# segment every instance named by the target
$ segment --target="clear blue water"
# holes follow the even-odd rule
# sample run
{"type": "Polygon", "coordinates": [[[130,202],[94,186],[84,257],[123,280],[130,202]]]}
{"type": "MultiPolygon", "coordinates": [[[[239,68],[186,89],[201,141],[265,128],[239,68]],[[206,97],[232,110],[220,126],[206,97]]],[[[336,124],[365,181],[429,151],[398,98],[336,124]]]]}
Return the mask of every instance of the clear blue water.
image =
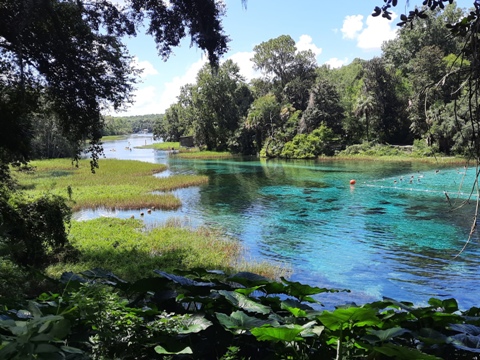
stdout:
{"type": "MultiPolygon", "coordinates": [[[[373,301],[385,296],[424,305],[430,297],[445,298],[456,297],[462,309],[478,305],[478,290],[480,286],[480,251],[477,234],[459,256],[455,257],[465,245],[473,220],[475,201],[456,208],[467,199],[472,186],[475,173],[475,168],[435,167],[422,164],[361,162],[233,160],[191,161],[182,160],[163,151],[143,150],[123,151],[123,142],[112,142],[105,145],[107,157],[129,158],[169,164],[167,175],[182,173],[206,174],[210,180],[207,186],[179,190],[174,193],[182,199],[183,207],[177,211],[151,213],[144,221],[154,224],[176,216],[192,226],[205,225],[214,226],[239,239],[246,246],[246,259],[267,260],[292,268],[293,272],[291,279],[316,286],[341,289],[351,289],[351,293],[327,294],[318,298],[328,306],[340,303],[373,301]],[[351,179],[356,179],[356,186],[348,184],[351,179]]],[[[127,211],[109,212],[101,209],[77,214],[83,219],[101,215],[127,217],[137,212],[127,211]]],[[[128,140],[135,146],[151,139],[139,137],[128,140]]]]}

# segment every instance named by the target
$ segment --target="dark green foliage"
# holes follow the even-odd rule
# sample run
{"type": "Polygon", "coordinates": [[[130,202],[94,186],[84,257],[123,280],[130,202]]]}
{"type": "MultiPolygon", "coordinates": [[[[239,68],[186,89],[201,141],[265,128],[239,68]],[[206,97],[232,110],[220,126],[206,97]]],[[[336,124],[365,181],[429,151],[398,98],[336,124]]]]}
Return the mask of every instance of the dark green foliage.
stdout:
{"type": "Polygon", "coordinates": [[[0,243],[4,256],[9,257],[14,263],[24,267],[42,268],[50,264],[72,257],[75,253],[68,243],[66,228],[71,216],[71,210],[63,198],[48,194],[34,200],[22,198],[19,193],[13,197],[9,191],[0,189],[0,243]]]}
{"type": "Polygon", "coordinates": [[[314,130],[308,134],[297,134],[292,141],[286,143],[283,148],[280,157],[287,158],[296,158],[303,159],[301,158],[312,159],[317,157],[320,155],[333,155],[333,144],[334,134],[332,130],[323,124],[319,128],[314,130]]]}
{"type": "Polygon", "coordinates": [[[200,269],[173,274],[157,271],[158,277],[128,283],[105,271],[94,269],[81,275],[63,274],[66,288],[63,294],[43,294],[35,301],[27,304],[26,310],[0,311],[0,354],[3,359],[19,359],[34,355],[41,356],[68,355],[70,359],[94,358],[149,359],[162,358],[166,355],[190,359],[330,359],[336,358],[409,359],[473,359],[478,350],[478,342],[480,331],[477,307],[461,313],[454,299],[430,299],[428,306],[420,308],[408,303],[387,299],[359,306],[353,305],[322,311],[317,300],[333,290],[310,286],[282,279],[278,283],[250,273],[241,273],[228,277],[219,272],[200,269]]]}
{"type": "Polygon", "coordinates": [[[71,1],[19,0],[21,1],[0,1],[0,74],[0,111],[2,115],[2,132],[0,136],[0,166],[18,161],[24,162],[31,157],[31,143],[34,136],[33,122],[37,120],[48,121],[53,116],[59,132],[68,140],[77,155],[85,149],[84,140],[91,140],[86,149],[91,153],[94,167],[102,150],[99,145],[103,124],[100,113],[108,107],[119,109],[130,101],[138,71],[132,68],[131,59],[120,37],[127,35],[135,35],[138,24],[148,24],[148,33],[154,36],[160,55],[165,59],[186,35],[190,35],[192,42],[207,52],[212,65],[217,66],[219,57],[226,52],[228,39],[223,32],[220,20],[224,12],[223,5],[213,0],[186,0],[173,2],[129,0],[122,5],[116,5],[109,1],[97,1],[93,2],[71,1]]]}
{"type": "Polygon", "coordinates": [[[364,93],[373,98],[373,108],[369,116],[370,127],[369,132],[375,136],[368,140],[376,140],[382,143],[401,144],[406,144],[411,143],[409,137],[409,124],[406,120],[405,112],[407,104],[402,97],[400,78],[393,72],[393,69],[388,68],[382,58],[375,58],[365,63],[364,88],[364,93]]]}
{"type": "Polygon", "coordinates": [[[102,132],[102,136],[115,135],[127,135],[135,133],[146,132],[152,133],[157,123],[162,122],[163,115],[159,114],[151,114],[147,115],[127,116],[106,116],[104,119],[104,124],[102,132]]]}
{"type": "Polygon", "coordinates": [[[302,116],[299,127],[299,133],[309,133],[320,126],[322,123],[332,130],[337,136],[341,136],[343,132],[342,123],[344,110],[341,105],[339,95],[335,87],[327,80],[321,79],[310,89],[310,96],[307,107],[302,116]]]}
{"type": "Polygon", "coordinates": [[[167,109],[165,116],[156,126],[154,135],[167,141],[178,141],[181,136],[193,136],[196,145],[211,150],[241,152],[247,153],[251,152],[252,143],[246,145],[246,133],[241,130],[239,126],[242,118],[246,115],[253,98],[250,90],[246,85],[239,71],[238,65],[229,60],[216,69],[208,65],[204,66],[197,75],[196,84],[183,87],[178,102],[167,109]]]}
{"type": "Polygon", "coordinates": [[[261,71],[265,79],[270,85],[269,90],[276,94],[280,100],[284,95],[286,97],[282,101],[294,103],[298,109],[304,109],[301,104],[306,105],[306,99],[308,99],[308,91],[315,79],[316,60],[312,51],[297,51],[294,40],[288,35],[282,35],[264,42],[254,47],[254,57],[251,59],[254,64],[254,69],[261,71]]]}

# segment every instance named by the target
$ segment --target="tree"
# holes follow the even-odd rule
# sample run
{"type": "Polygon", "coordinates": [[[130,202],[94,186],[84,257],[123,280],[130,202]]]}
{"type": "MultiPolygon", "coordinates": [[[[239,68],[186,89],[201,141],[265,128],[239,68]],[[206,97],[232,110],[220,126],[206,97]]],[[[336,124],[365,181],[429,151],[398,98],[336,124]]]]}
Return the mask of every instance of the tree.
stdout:
{"type": "Polygon", "coordinates": [[[322,154],[329,155],[333,154],[330,145],[334,137],[332,130],[322,123],[319,127],[308,134],[297,134],[292,141],[287,142],[283,148],[280,156],[286,158],[301,158],[312,159],[322,154]]]}
{"type": "Polygon", "coordinates": [[[227,150],[230,139],[232,139],[242,116],[246,114],[246,110],[249,105],[243,104],[240,111],[239,104],[245,100],[244,94],[238,91],[244,84],[244,80],[240,74],[240,70],[237,64],[234,63],[230,60],[226,60],[214,74],[211,67],[207,65],[198,73],[197,78],[198,95],[195,99],[195,106],[200,110],[200,115],[197,119],[197,138],[202,138],[202,143],[206,145],[208,149],[227,150]],[[242,99],[236,98],[242,94],[242,99]]]}
{"type": "Polygon", "coordinates": [[[51,125],[57,127],[62,135],[72,144],[77,157],[87,139],[92,158],[92,168],[98,166],[97,159],[102,150],[99,142],[103,126],[102,110],[111,107],[118,109],[129,103],[138,72],[132,66],[132,60],[121,41],[122,35],[135,36],[137,27],[147,23],[147,32],[155,38],[159,53],[165,60],[188,32],[193,43],[208,53],[211,64],[215,67],[220,56],[226,52],[228,39],[223,32],[220,19],[224,11],[222,3],[212,0],[180,0],[176,1],[142,0],[127,0],[120,6],[106,0],[88,2],[81,0],[0,0],[0,124],[2,128],[0,135],[0,248],[3,254],[23,266],[44,267],[68,251],[68,239],[64,228],[70,217],[70,211],[63,198],[48,195],[35,200],[20,197],[9,172],[9,165],[25,164],[32,156],[32,147],[37,121],[53,121],[51,125]]]}
{"type": "Polygon", "coordinates": [[[365,71],[363,79],[364,83],[364,92],[371,95],[375,106],[369,115],[369,122],[372,132],[376,136],[376,140],[383,143],[410,143],[411,141],[409,134],[409,124],[405,120],[406,99],[402,99],[402,84],[399,77],[387,66],[382,58],[375,58],[366,62],[364,68],[365,71]]]}
{"type": "Polygon", "coordinates": [[[395,39],[385,42],[382,46],[383,55],[387,63],[392,65],[396,68],[401,70],[405,76],[410,72],[410,61],[417,56],[418,52],[427,46],[434,46],[445,54],[459,54],[462,45],[458,38],[446,33],[445,25],[458,22],[464,15],[463,9],[458,8],[454,4],[446,7],[442,12],[438,6],[431,15],[425,18],[418,18],[414,27],[406,26],[399,29],[399,34],[395,39]]]}
{"type": "Polygon", "coordinates": [[[303,113],[299,128],[299,133],[308,133],[319,127],[322,123],[324,124],[337,135],[343,134],[342,123],[344,109],[341,107],[339,95],[334,85],[325,79],[320,79],[310,91],[310,94],[308,106],[305,112],[303,113]]]}
{"type": "Polygon", "coordinates": [[[99,143],[102,127],[101,110],[109,106],[117,109],[129,102],[137,72],[132,68],[131,59],[121,41],[121,35],[136,35],[136,26],[148,19],[147,32],[155,38],[159,54],[166,59],[173,49],[188,32],[194,44],[207,52],[212,64],[217,64],[219,56],[226,52],[228,38],[223,32],[220,19],[224,12],[223,4],[214,0],[202,0],[158,1],[128,0],[121,6],[106,0],[90,2],[67,0],[26,0],[12,1],[2,0],[0,4],[0,87],[0,111],[2,115],[2,132],[0,136],[0,163],[4,164],[18,161],[25,162],[30,156],[32,114],[37,111],[40,98],[49,104],[51,111],[56,113],[63,134],[80,150],[84,139],[89,139],[94,164],[100,150],[99,143]]]}
{"type": "Polygon", "coordinates": [[[185,135],[186,130],[183,123],[181,118],[182,108],[179,103],[175,103],[170,106],[166,111],[163,117],[157,120],[154,127],[154,137],[162,140],[166,142],[171,141],[176,142],[180,141],[180,137],[185,135]]]}
{"type": "Polygon", "coordinates": [[[290,103],[297,109],[304,110],[307,106],[309,90],[315,80],[316,61],[313,52],[309,50],[305,51],[297,51],[294,40],[289,35],[284,35],[271,39],[254,47],[254,56],[252,60],[254,64],[254,69],[261,71],[264,76],[264,83],[258,83],[257,88],[262,89],[259,85],[271,84],[265,92],[264,90],[262,96],[270,91],[274,93],[281,102],[290,103]]]}
{"type": "Polygon", "coordinates": [[[254,56],[251,60],[253,61],[255,70],[260,70],[266,78],[267,78],[271,81],[279,81],[282,89],[291,79],[291,67],[295,60],[295,55],[296,49],[295,42],[289,35],[283,35],[262,43],[254,47],[254,56]]]}
{"type": "Polygon", "coordinates": [[[260,151],[266,138],[274,136],[275,129],[280,120],[280,115],[281,105],[277,100],[273,94],[268,94],[268,95],[255,99],[250,108],[245,122],[245,126],[247,129],[251,129],[255,132],[254,141],[253,141],[258,153],[260,151]]]}
{"type": "Polygon", "coordinates": [[[369,134],[370,122],[370,118],[374,111],[376,106],[374,102],[375,102],[374,98],[371,94],[362,95],[356,99],[358,100],[355,105],[354,112],[355,116],[365,119],[365,123],[366,141],[369,142],[370,140],[369,134]]]}

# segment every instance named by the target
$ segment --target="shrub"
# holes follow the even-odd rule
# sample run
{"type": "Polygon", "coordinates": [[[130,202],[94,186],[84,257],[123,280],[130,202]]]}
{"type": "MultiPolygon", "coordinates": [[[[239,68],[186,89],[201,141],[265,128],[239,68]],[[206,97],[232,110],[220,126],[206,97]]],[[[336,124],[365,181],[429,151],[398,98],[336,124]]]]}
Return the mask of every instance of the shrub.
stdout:
{"type": "Polygon", "coordinates": [[[25,197],[18,193],[13,196],[7,191],[2,191],[0,195],[0,211],[1,217],[0,239],[7,256],[15,263],[23,267],[43,268],[53,263],[74,257],[75,252],[68,242],[66,227],[71,219],[71,210],[67,205],[64,198],[58,196],[47,194],[33,200],[25,197]]]}
{"type": "Polygon", "coordinates": [[[333,131],[323,124],[319,128],[314,130],[309,134],[297,134],[292,141],[286,143],[279,157],[287,158],[306,159],[315,158],[320,155],[331,155],[333,152],[330,145],[333,139],[333,131]]]}
{"type": "Polygon", "coordinates": [[[413,156],[424,157],[434,156],[438,151],[438,146],[428,146],[425,140],[423,139],[415,139],[413,145],[413,150],[412,154],[413,156]]]}

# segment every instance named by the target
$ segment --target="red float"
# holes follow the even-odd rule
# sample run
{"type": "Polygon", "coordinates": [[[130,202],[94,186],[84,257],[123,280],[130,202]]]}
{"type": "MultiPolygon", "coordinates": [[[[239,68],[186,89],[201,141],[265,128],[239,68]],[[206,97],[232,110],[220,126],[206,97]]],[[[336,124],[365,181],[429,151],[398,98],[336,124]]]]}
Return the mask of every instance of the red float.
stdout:
{"type": "Polygon", "coordinates": [[[352,179],[351,181],[350,179],[350,185],[355,185],[356,184],[356,180],[352,179]]]}

